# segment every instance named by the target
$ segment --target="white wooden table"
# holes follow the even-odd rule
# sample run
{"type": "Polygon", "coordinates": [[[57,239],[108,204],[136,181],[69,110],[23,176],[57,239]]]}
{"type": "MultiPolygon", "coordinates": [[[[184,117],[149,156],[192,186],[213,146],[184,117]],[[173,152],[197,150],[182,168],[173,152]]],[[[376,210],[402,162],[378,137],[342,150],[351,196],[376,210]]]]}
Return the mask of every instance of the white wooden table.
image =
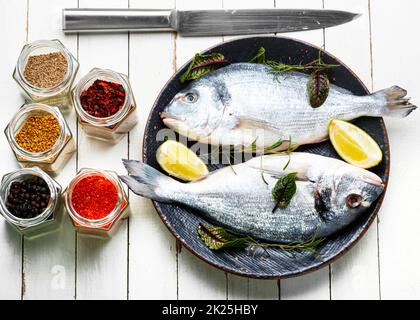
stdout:
{"type": "MultiPolygon", "coordinates": [[[[63,230],[35,241],[24,240],[0,219],[0,299],[137,299],[141,298],[162,299],[361,299],[420,298],[420,253],[418,249],[420,218],[420,172],[419,168],[420,112],[416,111],[407,119],[386,119],[391,146],[391,175],[388,190],[377,221],[358,244],[345,256],[331,266],[302,277],[279,281],[264,281],[250,280],[228,274],[209,266],[179,246],[160,220],[150,201],[131,195],[130,200],[133,213],[111,241],[106,242],[77,235],[67,220],[63,230]]],[[[326,8],[347,10],[362,13],[362,17],[351,23],[335,28],[287,35],[321,46],[340,58],[357,73],[368,87],[375,90],[397,84],[407,89],[414,102],[419,104],[420,45],[418,39],[420,2],[411,0],[215,0],[211,1],[193,0],[0,0],[0,29],[2,45],[0,64],[0,93],[2,97],[0,127],[4,128],[23,100],[11,75],[22,45],[33,40],[59,38],[80,61],[79,77],[94,67],[109,68],[129,75],[137,102],[140,121],[134,130],[119,144],[111,146],[88,139],[77,126],[75,114],[67,117],[78,144],[78,151],[58,177],[60,183],[65,187],[79,168],[90,167],[115,170],[124,173],[120,158],[125,157],[140,159],[143,132],[148,113],[158,93],[171,74],[195,53],[224,40],[229,37],[193,38],[182,38],[174,34],[132,34],[64,36],[61,30],[61,11],[63,7],[200,8],[273,8],[326,8]]],[[[18,167],[4,136],[0,140],[0,175],[18,167]]]]}

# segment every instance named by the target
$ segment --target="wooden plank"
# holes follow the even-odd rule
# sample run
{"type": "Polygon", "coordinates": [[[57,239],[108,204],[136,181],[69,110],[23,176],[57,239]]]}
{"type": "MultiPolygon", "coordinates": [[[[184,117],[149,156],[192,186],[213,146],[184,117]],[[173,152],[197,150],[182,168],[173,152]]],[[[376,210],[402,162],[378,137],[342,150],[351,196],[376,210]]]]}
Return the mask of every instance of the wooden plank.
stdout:
{"type": "MultiPolygon", "coordinates": [[[[328,267],[301,277],[289,279],[280,282],[280,299],[329,299],[330,295],[329,284],[329,269],[328,267]]],[[[323,7],[323,3],[322,0],[313,1],[309,0],[276,0],[276,8],[299,8],[318,9],[323,7]]],[[[324,45],[323,30],[313,30],[309,31],[283,34],[285,36],[295,38],[320,46],[324,45]]]]}
{"type": "MultiPolygon", "coordinates": [[[[130,203],[132,211],[129,223],[129,299],[177,299],[177,274],[176,241],[161,221],[150,200],[130,193],[130,203]]],[[[130,66],[129,73],[137,103],[139,116],[139,123],[130,133],[129,157],[133,159],[142,159],[142,143],[144,130],[149,113],[159,92],[175,70],[174,59],[175,35],[170,33],[144,34],[131,33],[130,38],[130,66]]],[[[149,3],[139,0],[130,0],[130,7],[147,8],[155,9],[160,8],[164,9],[171,8],[175,5],[173,0],[160,0],[149,3]]]]}
{"type": "MultiPolygon", "coordinates": [[[[23,104],[23,98],[20,96],[18,86],[11,76],[14,67],[18,58],[19,53],[25,42],[27,35],[26,31],[27,17],[27,10],[26,1],[14,1],[3,6],[0,15],[0,30],[13,30],[13,32],[2,32],[2,39],[3,47],[8,49],[3,51],[0,67],[0,90],[2,94],[3,103],[2,114],[0,118],[0,125],[3,130],[19,107],[23,104]]],[[[21,236],[7,224],[5,220],[1,217],[0,222],[0,252],[1,256],[0,263],[0,283],[2,284],[0,288],[0,299],[20,299],[22,292],[22,250],[21,236]]],[[[4,135],[0,141],[0,153],[2,154],[0,170],[1,177],[6,173],[19,168],[4,135]]]]}
{"type": "MultiPolygon", "coordinates": [[[[75,291],[75,233],[70,220],[66,217],[63,224],[63,228],[58,232],[35,240],[25,240],[24,251],[24,262],[25,290],[24,299],[73,299],[75,291]]],[[[55,1],[51,0],[39,2],[31,0],[29,6],[28,41],[30,42],[41,39],[60,39],[73,55],[77,56],[77,36],[65,36],[61,31],[61,11],[63,7],[77,7],[77,0],[65,0],[55,1]],[[52,19],[45,19],[46,15],[52,19]]],[[[73,156],[56,178],[64,189],[76,172],[76,156],[73,156]]],[[[70,128],[76,140],[76,118],[74,112],[65,115],[70,128]]]]}
{"type": "MultiPolygon", "coordinates": [[[[113,238],[108,241],[97,239],[82,235],[77,235],[76,299],[127,299],[127,244],[128,240],[127,223],[125,222],[120,227],[113,238]]],[[[79,35],[79,56],[81,63],[81,74],[84,75],[94,67],[105,68],[126,74],[128,73],[128,33],[122,34],[105,34],[79,35]]],[[[128,138],[126,137],[116,145],[105,143],[87,137],[79,127],[79,147],[78,168],[88,167],[92,168],[113,170],[119,173],[125,173],[120,159],[128,156],[128,138]]],[[[108,0],[79,0],[79,7],[128,7],[128,1],[108,0]]]]}
{"type": "MultiPolygon", "coordinates": [[[[414,299],[420,297],[420,270],[416,267],[420,260],[420,252],[415,247],[420,219],[420,204],[417,199],[420,189],[420,172],[417,168],[420,151],[418,145],[420,134],[420,113],[417,109],[406,119],[385,118],[391,146],[391,174],[387,192],[380,212],[379,235],[380,268],[381,284],[381,298],[386,299],[414,299]]],[[[373,64],[373,87],[375,91],[394,85],[398,85],[406,89],[414,104],[420,104],[420,94],[418,90],[418,76],[419,72],[418,59],[420,55],[420,47],[414,33],[420,28],[420,22],[417,15],[420,9],[420,2],[405,0],[400,1],[380,0],[371,0],[373,64]]]]}
{"type": "MultiPolygon", "coordinates": [[[[347,254],[331,266],[331,295],[332,299],[379,299],[379,274],[377,236],[377,226],[375,221],[370,229],[361,241],[347,254]]],[[[369,13],[368,0],[358,0],[350,2],[340,2],[329,0],[324,0],[324,4],[325,8],[351,11],[363,14],[357,20],[337,27],[326,29],[325,34],[326,50],[338,57],[356,73],[369,89],[372,87],[371,74],[369,13]],[[357,54],[353,53],[357,50],[357,54]]]]}
{"type": "MultiPolygon", "coordinates": [[[[228,300],[241,299],[279,299],[278,281],[264,281],[252,279],[248,279],[230,274],[227,275],[228,287],[228,300]]],[[[223,0],[223,7],[228,9],[255,8],[274,8],[275,4],[273,0],[261,0],[257,2],[253,0],[223,0]]],[[[226,36],[223,41],[228,41],[232,39],[239,38],[234,36],[226,36]]]]}
{"type": "MultiPolygon", "coordinates": [[[[179,299],[226,299],[226,274],[222,271],[210,266],[197,258],[184,248],[178,253],[178,295],[179,299]]],[[[180,67],[197,52],[199,52],[222,41],[222,37],[209,37],[191,38],[177,37],[176,44],[176,67],[180,67]]],[[[180,0],[176,2],[177,9],[199,9],[203,7],[203,4],[193,0],[180,0]]],[[[207,8],[222,8],[222,0],[205,3],[207,8]]]]}

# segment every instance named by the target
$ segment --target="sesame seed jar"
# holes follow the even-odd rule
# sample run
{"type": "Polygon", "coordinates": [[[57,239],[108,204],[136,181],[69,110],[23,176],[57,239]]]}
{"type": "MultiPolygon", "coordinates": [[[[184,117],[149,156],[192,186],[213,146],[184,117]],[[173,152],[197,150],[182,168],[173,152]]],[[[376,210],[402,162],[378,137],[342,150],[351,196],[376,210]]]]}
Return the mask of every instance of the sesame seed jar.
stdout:
{"type": "MultiPolygon", "coordinates": [[[[11,226],[26,237],[32,239],[58,230],[62,225],[62,210],[63,212],[61,193],[62,189],[60,185],[46,173],[37,167],[33,167],[18,170],[4,175],[1,181],[0,192],[0,213],[11,226]],[[16,213],[9,210],[10,203],[10,194],[13,193],[13,184],[21,183],[35,177],[42,179],[45,183],[46,187],[49,191],[49,198],[46,202],[44,211],[33,217],[27,218],[19,217],[16,213]]],[[[34,197],[35,204],[44,201],[34,197]]],[[[26,193],[30,191],[25,190],[26,193]]]]}
{"type": "Polygon", "coordinates": [[[129,204],[128,199],[118,175],[112,171],[98,170],[85,168],[80,170],[74,179],[70,183],[64,192],[64,199],[65,207],[78,233],[106,239],[113,236],[123,220],[129,215],[129,204]],[[97,212],[94,211],[95,216],[89,216],[85,213],[93,208],[85,207],[81,207],[88,210],[81,210],[79,205],[80,201],[84,205],[97,203],[95,205],[107,207],[107,205],[100,197],[110,197],[114,196],[107,193],[103,187],[98,186],[88,190],[76,190],[85,180],[91,178],[104,179],[113,189],[115,193],[115,204],[113,203],[112,207],[101,216],[96,216],[97,212]]]}
{"type": "Polygon", "coordinates": [[[52,174],[56,174],[68,161],[76,150],[76,147],[70,130],[61,112],[58,108],[38,103],[33,103],[22,106],[9,123],[5,129],[5,134],[11,148],[20,166],[25,168],[29,167],[36,166],[52,174]],[[53,120],[56,125],[56,141],[49,141],[49,145],[46,145],[45,149],[34,150],[28,147],[34,145],[40,141],[40,132],[48,132],[54,129],[47,126],[44,129],[40,124],[38,131],[38,127],[26,129],[24,128],[31,120],[46,117],[53,120]],[[17,139],[24,129],[26,130],[23,142],[17,139]]]}
{"type": "Polygon", "coordinates": [[[73,104],[78,115],[79,122],[86,135],[101,140],[113,143],[120,141],[137,123],[136,108],[136,104],[128,78],[126,75],[105,69],[94,68],[80,80],[73,90],[73,104]],[[97,95],[88,101],[92,108],[88,110],[81,99],[97,82],[114,85],[118,85],[124,93],[124,99],[121,100],[121,104],[118,111],[108,116],[101,117],[96,114],[104,107],[104,101],[98,101],[102,98],[97,95]]]}
{"type": "MultiPolygon", "coordinates": [[[[21,89],[23,94],[28,102],[41,102],[45,104],[57,106],[63,109],[71,109],[71,98],[70,91],[79,67],[79,63],[65,46],[58,40],[53,40],[40,40],[27,44],[23,47],[18,59],[16,66],[13,73],[13,77],[21,89]],[[67,70],[59,80],[46,87],[42,87],[29,79],[25,75],[25,70],[31,57],[50,54],[54,54],[61,53],[67,64],[67,70]]],[[[50,73],[51,70],[38,70],[41,78],[44,72],[50,73]]]]}

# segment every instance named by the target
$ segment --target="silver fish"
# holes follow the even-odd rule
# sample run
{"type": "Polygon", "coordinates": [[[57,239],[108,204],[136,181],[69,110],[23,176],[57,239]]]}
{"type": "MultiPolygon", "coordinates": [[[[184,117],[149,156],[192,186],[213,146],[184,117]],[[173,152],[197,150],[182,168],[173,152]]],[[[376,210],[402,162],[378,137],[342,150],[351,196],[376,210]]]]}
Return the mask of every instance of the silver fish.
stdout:
{"type": "Polygon", "coordinates": [[[292,153],[290,162],[286,170],[282,170],[289,159],[288,155],[279,154],[257,157],[240,164],[216,170],[201,180],[188,183],[181,183],[138,161],[123,160],[129,175],[120,177],[134,193],[161,202],[182,204],[200,211],[205,217],[219,225],[241,234],[264,240],[284,243],[307,240],[316,237],[328,237],[352,222],[365,212],[383,191],[384,185],[380,177],[369,171],[355,167],[340,160],[307,153],[292,153]],[[290,172],[297,172],[297,191],[286,208],[280,208],[273,212],[276,203],[272,196],[272,190],[279,178],[290,172]]]}
{"type": "MultiPolygon", "coordinates": [[[[326,101],[320,108],[312,108],[309,103],[307,89],[308,75],[297,72],[286,73],[275,77],[271,68],[264,65],[252,63],[236,63],[222,68],[194,81],[177,94],[161,114],[164,123],[170,128],[194,140],[204,143],[216,145],[229,145],[250,146],[256,139],[256,144],[259,148],[268,147],[279,141],[291,139],[298,145],[317,143],[327,139],[327,128],[331,119],[336,118],[351,120],[363,116],[379,117],[383,116],[404,117],[417,108],[405,98],[407,91],[396,86],[365,96],[357,96],[344,89],[332,84],[326,101]]],[[[285,143],[279,150],[289,147],[285,143]]]]}

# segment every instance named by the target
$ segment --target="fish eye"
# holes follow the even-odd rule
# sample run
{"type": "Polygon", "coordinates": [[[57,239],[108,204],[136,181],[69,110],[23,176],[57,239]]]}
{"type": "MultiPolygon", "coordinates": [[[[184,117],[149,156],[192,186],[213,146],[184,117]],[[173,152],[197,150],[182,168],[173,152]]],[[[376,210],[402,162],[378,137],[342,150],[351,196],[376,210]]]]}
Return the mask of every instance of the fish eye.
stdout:
{"type": "Polygon", "coordinates": [[[197,94],[190,92],[186,94],[185,95],[183,99],[185,101],[189,103],[194,103],[196,102],[198,98],[197,94]]]}
{"type": "Polygon", "coordinates": [[[355,208],[359,207],[362,203],[363,198],[362,197],[361,195],[357,194],[351,194],[346,197],[346,203],[349,208],[355,208]]]}

